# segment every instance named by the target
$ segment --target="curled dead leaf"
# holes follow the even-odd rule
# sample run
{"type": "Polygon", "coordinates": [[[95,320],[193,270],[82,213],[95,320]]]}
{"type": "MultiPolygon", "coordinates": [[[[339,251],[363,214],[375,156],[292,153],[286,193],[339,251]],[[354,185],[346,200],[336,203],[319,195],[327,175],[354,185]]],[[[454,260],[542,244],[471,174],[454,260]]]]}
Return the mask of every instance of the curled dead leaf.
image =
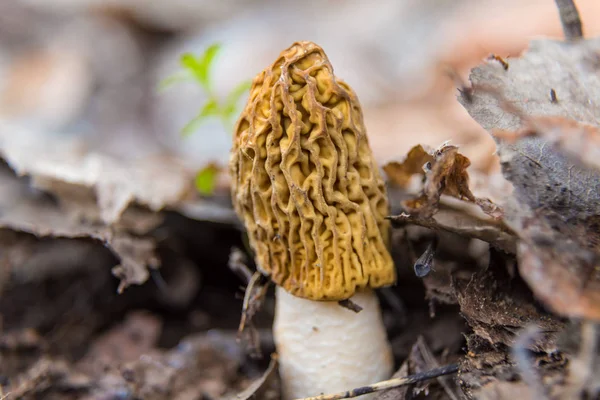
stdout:
{"type": "Polygon", "coordinates": [[[442,193],[462,199],[474,201],[475,199],[468,186],[468,176],[466,169],[470,165],[470,161],[464,156],[458,153],[458,147],[450,145],[444,144],[434,151],[432,155],[433,159],[427,166],[426,178],[422,194],[418,198],[406,201],[404,204],[407,210],[411,213],[416,213],[423,217],[430,217],[437,212],[440,197],[442,193]]]}
{"type": "Polygon", "coordinates": [[[421,218],[430,218],[438,212],[441,195],[446,195],[477,204],[485,212],[499,219],[502,215],[502,209],[490,200],[475,198],[469,187],[469,177],[467,169],[470,165],[470,160],[458,152],[458,147],[444,143],[438,148],[428,153],[421,145],[413,147],[402,163],[388,163],[384,168],[392,185],[398,186],[407,189],[413,175],[422,175],[425,179],[421,193],[418,197],[403,201],[404,210],[421,218]]]}
{"type": "Polygon", "coordinates": [[[417,145],[410,150],[402,162],[391,162],[383,166],[383,169],[387,175],[390,183],[405,188],[408,186],[412,177],[417,174],[422,175],[424,174],[424,168],[426,164],[434,161],[434,159],[430,152],[425,150],[422,145],[417,145]]]}

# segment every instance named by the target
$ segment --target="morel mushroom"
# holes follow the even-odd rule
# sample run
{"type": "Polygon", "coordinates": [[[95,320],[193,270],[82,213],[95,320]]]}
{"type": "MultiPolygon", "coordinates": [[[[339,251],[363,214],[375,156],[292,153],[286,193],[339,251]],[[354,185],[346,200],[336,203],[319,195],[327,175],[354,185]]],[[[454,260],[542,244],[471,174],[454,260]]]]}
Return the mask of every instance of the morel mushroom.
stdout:
{"type": "Polygon", "coordinates": [[[331,64],[321,48],[312,42],[297,42],[281,54],[274,64],[254,78],[247,106],[237,122],[230,164],[234,208],[246,226],[250,245],[255,252],[257,267],[277,285],[274,330],[285,399],[296,398],[349,389],[390,377],[392,366],[392,357],[381,318],[378,300],[372,289],[393,284],[397,278],[389,250],[388,206],[385,187],[368,143],[361,108],[356,95],[347,84],[335,78],[331,64]],[[342,307],[336,301],[349,299],[363,308],[358,314],[342,307]]]}

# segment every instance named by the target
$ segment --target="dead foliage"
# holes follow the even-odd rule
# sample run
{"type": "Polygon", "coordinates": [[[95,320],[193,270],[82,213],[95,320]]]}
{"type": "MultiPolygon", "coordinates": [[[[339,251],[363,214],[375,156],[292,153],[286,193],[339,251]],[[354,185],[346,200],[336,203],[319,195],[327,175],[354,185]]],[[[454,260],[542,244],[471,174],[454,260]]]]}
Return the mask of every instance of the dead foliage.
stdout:
{"type": "MultiPolygon", "coordinates": [[[[496,157],[488,147],[466,158],[457,145],[446,143],[435,149],[416,143],[401,161],[386,164],[393,227],[392,248],[399,278],[397,285],[380,291],[384,319],[398,370],[394,376],[405,385],[377,393],[376,399],[563,399],[596,398],[600,392],[600,335],[600,90],[600,38],[583,40],[581,25],[572,1],[557,1],[568,41],[537,40],[519,57],[492,55],[470,73],[470,87],[452,73],[460,88],[459,100],[471,116],[493,137],[502,172],[494,171],[496,157]],[[419,381],[401,379],[456,364],[459,374],[419,381]]],[[[0,195],[0,398],[99,399],[279,399],[279,379],[272,335],[273,302],[268,285],[241,250],[243,243],[227,193],[227,182],[219,182],[219,193],[199,199],[193,188],[194,172],[169,153],[151,157],[133,152],[130,159],[117,157],[71,136],[49,136],[2,119],[0,123],[0,195]],[[211,221],[215,226],[196,225],[197,221],[211,221]]],[[[141,135],[133,143],[141,144],[148,137],[141,135]]]]}
{"type": "Polygon", "coordinates": [[[534,42],[522,57],[512,60],[510,70],[506,71],[491,64],[485,64],[473,70],[470,78],[474,89],[470,101],[460,100],[474,118],[496,138],[504,176],[513,184],[515,191],[510,208],[506,209],[506,219],[520,238],[518,248],[519,270],[536,295],[557,312],[566,316],[600,319],[600,276],[597,269],[600,253],[599,203],[600,197],[600,173],[594,160],[598,150],[598,130],[597,125],[600,115],[598,92],[597,60],[600,42],[597,38],[568,44],[546,40],[534,42]],[[558,101],[552,101],[548,94],[552,88],[558,101]]]}
{"type": "Polygon", "coordinates": [[[516,252],[515,237],[510,228],[503,221],[503,209],[489,199],[476,197],[469,188],[469,176],[467,170],[470,164],[469,159],[458,152],[458,147],[445,143],[437,149],[426,151],[422,145],[414,146],[401,164],[395,161],[384,166],[389,182],[392,199],[399,190],[408,194],[413,188],[408,185],[415,176],[421,178],[422,188],[416,198],[409,195],[407,199],[401,200],[401,208],[391,208],[401,212],[388,218],[398,226],[413,224],[436,230],[442,230],[486,241],[509,252],[516,252]]]}

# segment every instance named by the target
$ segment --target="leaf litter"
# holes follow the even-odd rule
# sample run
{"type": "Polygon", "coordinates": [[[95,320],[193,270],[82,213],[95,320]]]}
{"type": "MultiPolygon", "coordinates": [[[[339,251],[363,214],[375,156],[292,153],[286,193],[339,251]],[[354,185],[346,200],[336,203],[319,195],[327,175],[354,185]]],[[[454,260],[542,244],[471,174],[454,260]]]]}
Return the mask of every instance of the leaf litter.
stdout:
{"type": "MultiPolygon", "coordinates": [[[[600,257],[599,236],[600,172],[595,157],[598,152],[598,122],[600,118],[600,73],[600,39],[569,41],[535,40],[521,57],[510,60],[510,69],[505,69],[494,63],[483,64],[471,72],[472,89],[469,98],[458,96],[461,102],[473,118],[492,135],[496,142],[503,174],[514,187],[513,195],[507,199],[504,218],[518,238],[517,249],[518,270],[538,301],[563,318],[590,319],[594,325],[600,317],[600,257]]],[[[476,389],[482,398],[577,398],[585,392],[592,396],[599,392],[588,384],[598,377],[594,362],[589,363],[583,374],[594,377],[578,387],[567,381],[547,366],[563,363],[570,356],[565,347],[554,346],[536,349],[533,357],[520,356],[529,350],[524,349],[514,352],[523,382],[509,383],[497,376],[493,381],[476,389]],[[536,358],[548,358],[542,365],[536,358]]],[[[531,349],[536,340],[549,345],[555,342],[563,330],[558,322],[547,325],[538,320],[533,323],[537,334],[521,345],[531,349]],[[543,337],[550,334],[553,339],[543,337]]],[[[577,365],[582,356],[570,354],[572,365],[577,365]]],[[[597,350],[592,350],[591,359],[598,359],[597,350]]],[[[506,325],[514,328],[514,322],[504,321],[506,325]]],[[[508,313],[518,317],[517,309],[508,313]]]]}
{"type": "MultiPolygon", "coordinates": [[[[467,335],[468,356],[463,360],[459,381],[464,392],[470,397],[496,399],[521,398],[574,398],[582,393],[599,393],[590,383],[599,376],[593,369],[599,357],[594,349],[590,361],[583,362],[581,353],[567,351],[560,340],[572,325],[571,318],[598,321],[600,304],[600,226],[599,222],[600,172],[598,165],[600,107],[599,99],[600,40],[592,39],[569,43],[546,40],[534,41],[521,57],[502,62],[493,57],[470,73],[471,88],[462,91],[459,100],[471,116],[495,138],[502,174],[512,189],[491,199],[479,200],[469,186],[467,170],[469,162],[454,146],[444,152],[445,144],[436,151],[415,145],[403,162],[385,165],[391,192],[399,204],[390,218],[395,228],[415,232],[417,226],[437,233],[450,232],[473,239],[484,240],[491,245],[489,265],[467,278],[454,267],[450,272],[436,271],[423,279],[430,297],[444,303],[457,303],[472,332],[467,335]],[[486,227],[485,235],[473,222],[472,213],[463,208],[453,210],[450,217],[443,218],[448,212],[442,201],[449,198],[456,202],[476,204],[486,217],[476,219],[486,227]],[[564,378],[573,367],[569,365],[588,365],[577,373],[579,386],[564,378]],[[526,333],[535,328],[536,335],[526,333]],[[510,261],[515,254],[516,263],[510,261]]],[[[434,264],[449,269],[450,264],[436,260],[434,264]]]]}
{"type": "MultiPolygon", "coordinates": [[[[600,315],[599,234],[599,96],[600,40],[534,41],[527,52],[517,58],[493,56],[471,72],[471,84],[458,99],[472,116],[496,141],[502,173],[495,173],[491,156],[485,170],[473,170],[458,146],[446,143],[434,150],[416,143],[403,161],[385,165],[392,208],[395,259],[399,277],[398,286],[387,289],[381,297],[385,321],[399,369],[393,378],[406,383],[405,377],[459,362],[457,375],[399,387],[380,393],[377,398],[479,398],[483,399],[576,398],[585,391],[591,396],[598,393],[597,321],[600,315]],[[415,275],[414,268],[420,254],[428,272],[415,275]]],[[[21,398],[187,398],[279,399],[276,355],[268,332],[273,305],[265,285],[251,285],[245,300],[239,297],[232,321],[225,330],[214,329],[215,312],[205,312],[212,300],[217,310],[229,310],[224,303],[191,293],[184,300],[168,302],[148,288],[162,285],[148,270],[160,272],[169,286],[175,284],[167,259],[173,259],[198,271],[190,276],[201,281],[192,289],[207,292],[213,284],[239,294],[239,285],[247,283],[254,269],[239,252],[232,254],[230,266],[242,279],[211,267],[226,265],[232,247],[243,247],[227,202],[187,202],[194,189],[194,174],[169,157],[125,163],[83,148],[72,147],[51,160],[44,149],[57,143],[23,143],[23,137],[3,135],[1,148],[7,165],[2,166],[0,211],[0,278],[2,326],[0,333],[0,394],[21,398]],[[209,235],[219,235],[225,251],[206,249],[209,235]],[[237,331],[242,309],[244,332],[250,332],[249,346],[243,346],[237,331]],[[112,269],[122,285],[115,285],[104,273],[112,269]],[[151,311],[137,309],[153,302],[161,303],[151,311]],[[69,262],[69,257],[89,259],[88,263],[69,262]],[[196,225],[206,218],[217,225],[196,225]],[[185,314],[185,320],[172,319],[172,314],[185,314]]],[[[208,165],[207,174],[196,175],[196,184],[208,200],[218,198],[214,166],[208,165]]]]}

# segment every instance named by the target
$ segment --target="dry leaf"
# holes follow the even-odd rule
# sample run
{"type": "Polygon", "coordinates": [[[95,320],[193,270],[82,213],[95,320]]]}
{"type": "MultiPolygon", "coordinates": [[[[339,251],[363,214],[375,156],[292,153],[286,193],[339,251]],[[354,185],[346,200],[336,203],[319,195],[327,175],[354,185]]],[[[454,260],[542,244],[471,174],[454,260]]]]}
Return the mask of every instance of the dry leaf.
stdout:
{"type": "Polygon", "coordinates": [[[473,70],[470,78],[474,88],[469,99],[459,98],[471,116],[495,137],[504,175],[514,185],[514,198],[505,218],[522,239],[518,247],[519,270],[536,295],[555,311],[566,316],[600,319],[600,178],[600,172],[597,168],[598,140],[598,122],[600,118],[600,76],[597,72],[600,65],[600,38],[569,43],[546,40],[532,42],[528,51],[521,58],[511,59],[509,71],[495,63],[485,64],[473,70]]]}
{"type": "Polygon", "coordinates": [[[180,205],[194,192],[194,184],[193,172],[185,168],[173,157],[148,157],[134,160],[124,161],[104,154],[88,151],[83,144],[66,135],[50,134],[27,130],[0,120],[0,154],[19,176],[30,176],[34,187],[54,194],[62,202],[88,219],[95,220],[108,225],[118,222],[129,205],[138,204],[155,211],[180,205]]]}
{"type": "Polygon", "coordinates": [[[467,170],[470,164],[469,159],[458,152],[458,147],[445,143],[430,154],[426,153],[422,146],[416,146],[409,153],[403,163],[390,163],[384,167],[393,184],[406,188],[412,176],[419,173],[425,175],[425,182],[420,196],[403,202],[403,206],[408,213],[416,215],[420,218],[430,218],[438,212],[440,198],[443,194],[478,204],[483,211],[499,219],[503,215],[500,207],[494,204],[488,199],[479,199],[474,196],[469,187],[469,177],[467,170]]]}
{"type": "MultiPolygon", "coordinates": [[[[19,180],[4,167],[0,171],[0,226],[19,232],[29,233],[39,237],[70,238],[88,238],[100,242],[109,248],[119,259],[120,263],[114,270],[115,274],[121,278],[120,290],[131,284],[140,284],[146,281],[148,277],[147,267],[158,267],[158,259],[154,252],[155,243],[153,238],[149,237],[139,236],[139,231],[134,235],[127,231],[96,224],[74,218],[52,199],[44,193],[34,190],[23,180],[19,180]]],[[[161,221],[154,218],[156,224],[161,221]]],[[[151,223],[148,227],[155,227],[151,223]]]]}
{"type": "Polygon", "coordinates": [[[428,218],[434,215],[437,210],[440,197],[443,193],[462,199],[463,198],[473,202],[475,199],[468,187],[468,175],[465,170],[470,164],[469,160],[458,153],[458,147],[444,144],[433,153],[433,161],[428,165],[428,169],[422,195],[420,197],[405,202],[404,205],[410,213],[415,213],[422,217],[428,218]]]}
{"type": "Polygon", "coordinates": [[[423,218],[418,215],[404,213],[388,217],[396,228],[409,224],[421,226],[430,229],[438,231],[445,231],[455,233],[465,237],[483,240],[498,248],[510,253],[516,253],[516,238],[509,227],[504,224],[502,220],[495,219],[486,214],[478,207],[474,204],[460,201],[450,197],[442,196],[436,213],[430,218],[423,218]]]}
{"type": "Polygon", "coordinates": [[[415,174],[424,175],[424,167],[429,162],[433,162],[434,159],[430,152],[425,150],[422,145],[417,145],[410,150],[402,162],[391,162],[383,166],[383,168],[390,182],[395,185],[405,188],[407,187],[411,179],[415,174]]]}
{"type": "Polygon", "coordinates": [[[593,168],[600,169],[600,130],[595,126],[579,123],[573,120],[562,117],[534,117],[527,120],[528,124],[517,132],[494,130],[495,137],[513,145],[518,139],[528,136],[536,136],[544,139],[570,158],[572,162],[583,162],[585,166],[593,168]]]}

